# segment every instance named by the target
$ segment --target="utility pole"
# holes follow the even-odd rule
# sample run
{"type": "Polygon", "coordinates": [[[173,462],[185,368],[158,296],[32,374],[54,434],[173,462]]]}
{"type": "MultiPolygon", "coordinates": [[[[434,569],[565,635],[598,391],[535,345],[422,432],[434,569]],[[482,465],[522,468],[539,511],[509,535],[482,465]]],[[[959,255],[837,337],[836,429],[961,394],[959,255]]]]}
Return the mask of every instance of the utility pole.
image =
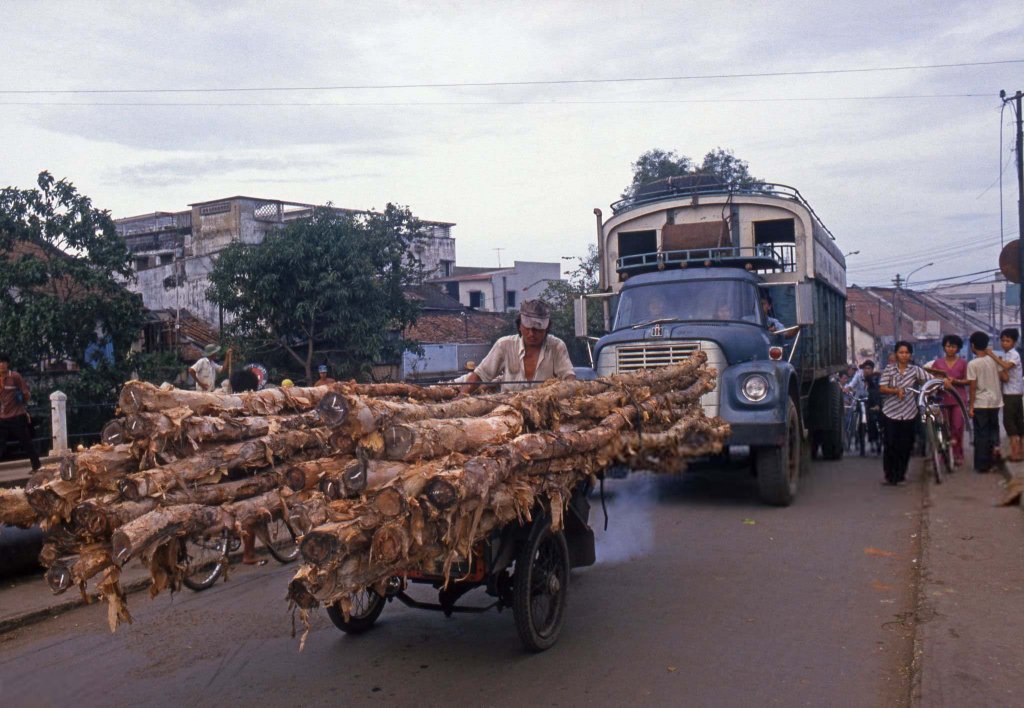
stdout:
{"type": "Polygon", "coordinates": [[[894,343],[900,341],[901,327],[901,318],[899,304],[899,294],[901,286],[903,282],[899,273],[897,273],[893,281],[895,287],[893,295],[894,336],[894,343]]]}
{"type": "MultiPolygon", "coordinates": [[[[1024,129],[1022,129],[1022,99],[1024,95],[1019,89],[1013,96],[1007,96],[1005,89],[999,93],[1004,105],[1009,102],[1016,112],[1016,162],[1018,186],[1018,239],[1024,239],[1024,129]]],[[[1024,248],[1018,248],[1018,272],[1024,277],[1024,248]]],[[[1024,284],[1020,290],[1020,312],[1024,315],[1024,284]]]]}

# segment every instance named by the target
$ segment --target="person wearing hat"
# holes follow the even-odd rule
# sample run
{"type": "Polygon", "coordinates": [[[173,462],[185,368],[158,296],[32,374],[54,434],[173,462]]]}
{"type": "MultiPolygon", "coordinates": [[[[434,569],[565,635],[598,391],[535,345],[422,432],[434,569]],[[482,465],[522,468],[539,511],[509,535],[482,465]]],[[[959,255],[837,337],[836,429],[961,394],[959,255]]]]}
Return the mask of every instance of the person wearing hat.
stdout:
{"type": "Polygon", "coordinates": [[[471,393],[481,383],[502,382],[502,391],[520,390],[553,378],[574,379],[575,375],[565,343],[560,339],[549,334],[550,324],[550,312],[546,303],[539,299],[523,301],[515,321],[519,334],[506,336],[497,340],[488,354],[464,379],[471,385],[465,388],[471,393]]]}
{"type": "Polygon", "coordinates": [[[325,364],[321,364],[318,368],[318,379],[311,385],[316,386],[325,386],[336,383],[336,380],[328,376],[328,366],[325,364]]]}
{"type": "Polygon", "coordinates": [[[204,356],[188,369],[188,376],[196,382],[196,390],[210,392],[214,391],[217,375],[223,370],[223,365],[217,363],[215,357],[221,352],[221,347],[216,344],[210,344],[205,347],[203,351],[204,356]]]}

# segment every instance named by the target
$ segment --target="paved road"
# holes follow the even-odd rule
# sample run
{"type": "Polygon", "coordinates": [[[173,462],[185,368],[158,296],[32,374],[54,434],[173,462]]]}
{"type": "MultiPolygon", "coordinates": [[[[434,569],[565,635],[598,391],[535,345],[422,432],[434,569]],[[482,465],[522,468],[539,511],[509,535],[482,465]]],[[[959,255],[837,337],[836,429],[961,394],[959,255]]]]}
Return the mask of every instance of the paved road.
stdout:
{"type": "MultiPolygon", "coordinates": [[[[130,598],[136,624],[109,635],[103,607],[85,607],[0,637],[0,692],[6,705],[220,703],[399,705],[679,705],[805,704],[898,705],[908,702],[913,647],[908,624],[913,605],[922,486],[880,487],[879,462],[856,460],[815,464],[796,505],[786,510],[758,504],[752,482],[743,471],[671,479],[640,476],[608,483],[610,528],[599,536],[598,565],[574,573],[568,618],[559,645],[539,656],[522,653],[509,612],[453,617],[389,605],[375,630],[358,638],[342,635],[320,611],[304,651],[299,653],[283,598],[293,568],[271,564],[200,594],[130,598]]],[[[600,506],[593,517],[600,527],[600,506]]]]}

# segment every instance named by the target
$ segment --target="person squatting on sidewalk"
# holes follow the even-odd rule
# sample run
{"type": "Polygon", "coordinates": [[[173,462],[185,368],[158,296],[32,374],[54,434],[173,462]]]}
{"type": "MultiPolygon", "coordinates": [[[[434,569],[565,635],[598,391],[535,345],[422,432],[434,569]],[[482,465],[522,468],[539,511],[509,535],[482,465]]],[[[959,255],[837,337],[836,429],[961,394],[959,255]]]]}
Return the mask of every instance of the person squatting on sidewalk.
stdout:
{"type": "Polygon", "coordinates": [[[1024,379],[1022,375],[1021,358],[1016,348],[1020,332],[1015,328],[1007,328],[1000,333],[1001,352],[996,354],[996,360],[1000,367],[1000,376],[1003,401],[1003,424],[1010,443],[1010,460],[1016,462],[1024,461],[1024,451],[1021,444],[1024,433],[1024,379]]]}
{"type": "Polygon", "coordinates": [[[30,419],[27,409],[30,393],[29,387],[19,373],[10,369],[10,355],[0,352],[0,461],[6,457],[6,448],[9,436],[13,435],[30,457],[32,469],[37,471],[41,465],[40,460],[31,436],[30,419]]]}
{"type": "Polygon", "coordinates": [[[896,362],[888,365],[882,374],[879,388],[881,393],[887,397],[882,406],[884,438],[883,463],[886,484],[895,485],[904,482],[914,444],[918,411],[916,396],[905,389],[912,386],[919,386],[929,378],[924,370],[911,362],[913,347],[908,341],[898,341],[895,346],[896,362]]]}
{"type": "Polygon", "coordinates": [[[994,461],[994,449],[999,446],[999,410],[1002,405],[1002,396],[999,372],[1002,370],[989,346],[990,339],[988,334],[978,331],[971,334],[969,339],[972,353],[976,356],[967,365],[967,377],[970,386],[969,395],[969,416],[973,419],[974,441],[974,470],[979,473],[986,473],[990,471],[994,461]]]}

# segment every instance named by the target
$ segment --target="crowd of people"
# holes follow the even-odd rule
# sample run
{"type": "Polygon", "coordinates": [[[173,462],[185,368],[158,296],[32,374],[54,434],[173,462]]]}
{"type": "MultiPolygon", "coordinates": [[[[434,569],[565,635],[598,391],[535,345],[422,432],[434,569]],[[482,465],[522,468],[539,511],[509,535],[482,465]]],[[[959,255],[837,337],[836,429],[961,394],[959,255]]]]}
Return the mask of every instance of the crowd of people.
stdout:
{"type": "Polygon", "coordinates": [[[965,345],[962,338],[954,334],[946,335],[942,341],[943,355],[922,365],[915,364],[913,345],[905,340],[897,342],[885,368],[879,372],[871,360],[863,361],[855,372],[840,375],[840,383],[851,400],[865,399],[868,412],[868,435],[872,442],[881,441],[884,478],[883,483],[895,486],[903,484],[918,434],[919,411],[916,392],[928,378],[942,378],[945,387],[938,404],[950,432],[954,468],[965,465],[964,435],[966,426],[965,411],[973,426],[973,469],[978,473],[990,473],[1000,461],[1000,418],[1009,443],[1009,460],[1024,461],[1024,381],[1020,354],[1016,348],[1021,334],[1015,327],[1000,332],[998,352],[993,350],[989,334],[978,331],[970,335],[968,342],[971,357],[969,361],[960,355],[965,345]]]}

